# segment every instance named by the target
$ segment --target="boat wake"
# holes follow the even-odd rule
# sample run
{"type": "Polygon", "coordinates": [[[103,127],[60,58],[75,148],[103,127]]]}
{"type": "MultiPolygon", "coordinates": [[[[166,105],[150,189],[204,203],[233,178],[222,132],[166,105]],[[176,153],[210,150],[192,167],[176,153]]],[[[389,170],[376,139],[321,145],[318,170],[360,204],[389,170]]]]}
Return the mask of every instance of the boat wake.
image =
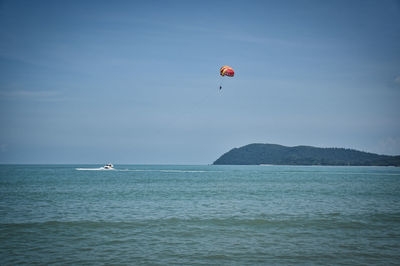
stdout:
{"type": "Polygon", "coordinates": [[[98,168],[76,168],[76,170],[83,171],[95,171],[110,170],[115,170],[113,165],[111,164],[106,164],[105,166],[98,168]]]}
{"type": "Polygon", "coordinates": [[[76,170],[81,171],[99,171],[112,170],[110,169],[106,169],[102,167],[98,167],[100,168],[76,168],[76,170]]]}
{"type": "Polygon", "coordinates": [[[161,169],[113,169],[106,169],[102,167],[98,167],[100,168],[76,168],[76,170],[81,171],[103,171],[107,170],[107,171],[111,170],[121,172],[153,172],[172,173],[199,173],[218,172],[222,172],[220,171],[215,171],[195,170],[179,170],[171,169],[167,170],[161,169]]]}

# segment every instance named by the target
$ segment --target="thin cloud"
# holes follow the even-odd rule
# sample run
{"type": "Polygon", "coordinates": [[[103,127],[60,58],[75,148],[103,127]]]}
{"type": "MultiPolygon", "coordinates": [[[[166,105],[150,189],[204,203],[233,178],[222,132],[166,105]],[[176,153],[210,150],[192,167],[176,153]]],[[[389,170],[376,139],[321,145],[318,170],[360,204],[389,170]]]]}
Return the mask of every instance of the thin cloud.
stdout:
{"type": "Polygon", "coordinates": [[[400,137],[388,137],[380,140],[377,147],[378,153],[386,154],[391,155],[399,155],[400,145],[400,137]]]}
{"type": "Polygon", "coordinates": [[[7,144],[3,143],[1,144],[0,145],[0,152],[6,152],[7,150],[7,144]]]}
{"type": "Polygon", "coordinates": [[[59,94],[59,92],[51,90],[36,91],[22,90],[14,90],[12,91],[0,91],[0,96],[1,98],[14,99],[25,99],[29,100],[46,101],[61,101],[66,99],[59,94]]]}
{"type": "Polygon", "coordinates": [[[400,75],[396,77],[394,81],[395,83],[396,84],[400,86],[400,75]]]}

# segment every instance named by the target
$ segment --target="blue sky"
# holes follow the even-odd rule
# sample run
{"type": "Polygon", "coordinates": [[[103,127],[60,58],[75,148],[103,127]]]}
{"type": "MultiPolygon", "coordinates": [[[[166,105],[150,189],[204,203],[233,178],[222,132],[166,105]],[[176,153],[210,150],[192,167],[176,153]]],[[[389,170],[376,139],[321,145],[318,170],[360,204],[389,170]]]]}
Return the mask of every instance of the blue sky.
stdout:
{"type": "Polygon", "coordinates": [[[14,1],[0,1],[0,163],[72,163],[209,164],[229,149],[252,143],[275,143],[289,146],[302,145],[351,148],[382,154],[400,155],[400,1],[394,1],[140,1],[14,1]],[[223,64],[235,68],[235,78],[223,78],[223,89],[219,91],[219,69],[223,64]]]}

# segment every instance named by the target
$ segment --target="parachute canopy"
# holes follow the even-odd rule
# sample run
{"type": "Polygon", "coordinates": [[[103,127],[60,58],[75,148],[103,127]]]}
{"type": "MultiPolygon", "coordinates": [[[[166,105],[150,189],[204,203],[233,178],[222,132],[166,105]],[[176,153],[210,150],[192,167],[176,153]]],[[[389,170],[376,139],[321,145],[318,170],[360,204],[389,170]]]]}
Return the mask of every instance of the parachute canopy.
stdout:
{"type": "Polygon", "coordinates": [[[220,75],[222,76],[226,76],[233,77],[234,75],[234,71],[231,67],[224,65],[225,66],[221,67],[220,71],[220,75]]]}

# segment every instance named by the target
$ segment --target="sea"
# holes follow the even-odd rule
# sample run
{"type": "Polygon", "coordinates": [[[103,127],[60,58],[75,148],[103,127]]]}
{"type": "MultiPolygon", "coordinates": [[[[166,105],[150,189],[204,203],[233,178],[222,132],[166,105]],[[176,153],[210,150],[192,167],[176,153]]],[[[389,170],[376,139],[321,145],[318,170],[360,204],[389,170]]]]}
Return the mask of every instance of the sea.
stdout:
{"type": "Polygon", "coordinates": [[[396,167],[272,166],[162,165],[115,165],[115,170],[100,170],[101,165],[0,165],[0,265],[34,264],[47,265],[287,265],[400,265],[400,168],[396,167]]]}

